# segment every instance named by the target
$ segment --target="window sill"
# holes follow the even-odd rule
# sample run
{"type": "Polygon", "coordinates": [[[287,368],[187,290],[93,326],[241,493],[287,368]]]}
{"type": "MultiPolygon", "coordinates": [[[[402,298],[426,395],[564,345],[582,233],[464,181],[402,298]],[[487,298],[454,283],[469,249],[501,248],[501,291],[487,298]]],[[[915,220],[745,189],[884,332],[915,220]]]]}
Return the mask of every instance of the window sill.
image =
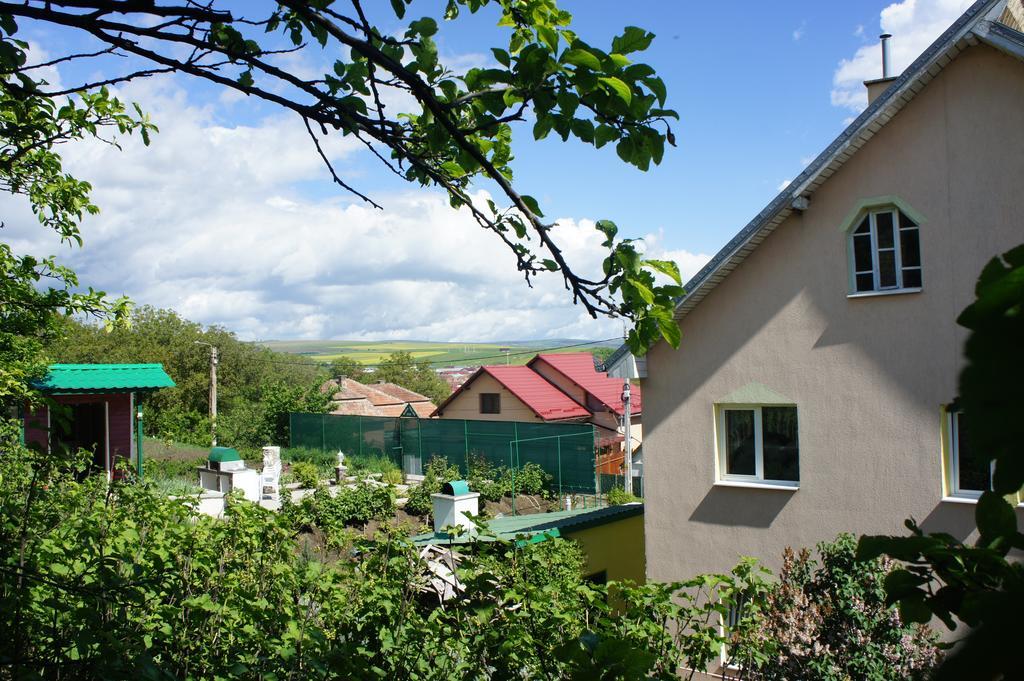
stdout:
{"type": "Polygon", "coordinates": [[[922,291],[922,287],[913,287],[911,288],[893,289],[874,291],[866,291],[850,293],[846,297],[850,299],[883,296],[919,293],[922,291]]]}
{"type": "Polygon", "coordinates": [[[714,486],[719,487],[729,487],[789,491],[793,492],[799,490],[799,483],[760,482],[752,481],[729,480],[719,480],[715,481],[714,486]]]}
{"type": "Polygon", "coordinates": [[[962,504],[976,505],[979,499],[978,497],[960,496],[943,496],[940,501],[947,503],[962,504]]]}

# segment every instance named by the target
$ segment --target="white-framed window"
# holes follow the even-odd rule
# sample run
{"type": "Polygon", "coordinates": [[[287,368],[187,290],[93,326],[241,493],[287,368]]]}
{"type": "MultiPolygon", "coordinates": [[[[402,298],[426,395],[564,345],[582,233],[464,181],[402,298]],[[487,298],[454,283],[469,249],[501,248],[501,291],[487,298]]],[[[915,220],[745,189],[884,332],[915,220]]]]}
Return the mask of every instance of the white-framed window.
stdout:
{"type": "Polygon", "coordinates": [[[983,492],[991,489],[994,461],[983,459],[972,447],[962,410],[952,409],[947,412],[949,440],[948,464],[948,476],[951,496],[966,498],[979,498],[983,492]]]}
{"type": "Polygon", "coordinates": [[[917,222],[897,207],[891,206],[869,210],[849,233],[849,244],[851,275],[851,293],[918,290],[922,287],[922,268],[920,252],[920,230],[917,222]]]}
{"type": "Polygon", "coordinates": [[[719,478],[726,481],[773,484],[796,487],[799,483],[799,452],[797,406],[791,405],[730,405],[719,405],[717,410],[718,430],[719,478]]]}

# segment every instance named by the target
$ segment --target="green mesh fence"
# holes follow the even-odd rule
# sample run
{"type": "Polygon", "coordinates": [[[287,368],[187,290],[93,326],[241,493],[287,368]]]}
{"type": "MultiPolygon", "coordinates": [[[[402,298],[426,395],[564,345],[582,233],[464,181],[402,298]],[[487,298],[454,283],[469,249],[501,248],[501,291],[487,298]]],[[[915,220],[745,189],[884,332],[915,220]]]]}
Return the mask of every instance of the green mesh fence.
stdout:
{"type": "MultiPolygon", "coordinates": [[[[598,493],[603,495],[608,493],[614,487],[625,489],[625,476],[621,475],[601,473],[598,480],[599,486],[598,493]]],[[[632,487],[633,487],[632,493],[639,498],[643,498],[643,489],[642,478],[634,475],[632,487]]]]}
{"type": "Polygon", "coordinates": [[[401,418],[292,413],[290,417],[291,445],[334,452],[340,450],[348,455],[381,455],[391,459],[407,473],[418,474],[432,457],[442,457],[458,467],[462,475],[468,475],[468,462],[475,457],[483,458],[493,465],[517,469],[528,463],[538,463],[552,478],[552,486],[561,493],[596,494],[594,427],[589,424],[556,424],[469,420],[401,418]]]}

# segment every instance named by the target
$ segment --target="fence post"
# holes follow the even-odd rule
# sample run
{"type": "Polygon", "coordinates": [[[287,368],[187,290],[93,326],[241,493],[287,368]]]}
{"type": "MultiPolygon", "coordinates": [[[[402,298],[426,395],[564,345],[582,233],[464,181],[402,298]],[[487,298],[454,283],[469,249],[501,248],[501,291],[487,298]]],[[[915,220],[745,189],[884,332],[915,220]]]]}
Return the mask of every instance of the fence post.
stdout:
{"type": "Polygon", "coordinates": [[[510,456],[510,464],[509,468],[511,477],[511,483],[512,511],[513,515],[516,515],[515,469],[513,463],[513,446],[514,440],[509,442],[510,456]]]}
{"type": "Polygon", "coordinates": [[[358,422],[358,439],[359,455],[361,459],[363,452],[363,436],[362,419],[362,415],[357,416],[358,422]]]}
{"type": "Polygon", "coordinates": [[[561,500],[562,494],[562,478],[561,455],[561,436],[556,437],[557,449],[558,475],[559,496],[561,500]]]}
{"type": "Polygon", "coordinates": [[[321,414],[321,451],[326,452],[325,425],[326,427],[326,415],[321,414]]]}
{"type": "Polygon", "coordinates": [[[466,475],[467,479],[470,475],[470,454],[468,432],[468,420],[463,419],[464,429],[464,455],[466,475]]]}

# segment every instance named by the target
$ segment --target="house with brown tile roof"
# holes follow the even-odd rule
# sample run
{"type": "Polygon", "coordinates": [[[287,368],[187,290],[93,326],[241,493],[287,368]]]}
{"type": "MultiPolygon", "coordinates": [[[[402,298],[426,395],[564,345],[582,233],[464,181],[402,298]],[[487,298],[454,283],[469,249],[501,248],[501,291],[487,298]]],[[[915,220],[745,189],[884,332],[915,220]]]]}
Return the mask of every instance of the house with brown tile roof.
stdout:
{"type": "Polygon", "coordinates": [[[410,406],[420,418],[427,418],[435,411],[435,405],[425,396],[393,383],[364,384],[349,378],[328,380],[320,389],[324,392],[331,392],[334,406],[330,413],[340,415],[353,415],[398,417],[410,406]]]}

